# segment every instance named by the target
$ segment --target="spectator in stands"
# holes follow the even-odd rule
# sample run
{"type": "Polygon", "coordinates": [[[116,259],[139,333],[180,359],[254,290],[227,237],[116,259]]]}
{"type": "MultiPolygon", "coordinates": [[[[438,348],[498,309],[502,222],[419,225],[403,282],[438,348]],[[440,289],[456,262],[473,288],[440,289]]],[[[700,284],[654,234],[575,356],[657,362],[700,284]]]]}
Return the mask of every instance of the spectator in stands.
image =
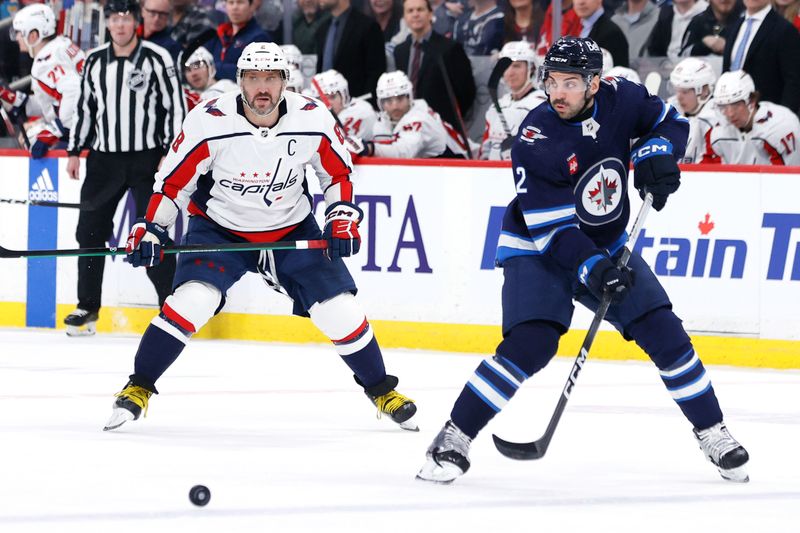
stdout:
{"type": "Polygon", "coordinates": [[[498,8],[496,0],[471,0],[472,7],[457,20],[454,28],[453,39],[461,44],[468,56],[486,56],[498,51],[502,45],[504,18],[502,11],[498,8]]]}
{"type": "Polygon", "coordinates": [[[709,7],[703,12],[696,16],[691,20],[684,36],[684,41],[682,47],[684,54],[695,56],[722,55],[725,45],[725,31],[729,24],[738,18],[743,8],[737,0],[709,0],[709,7]]]}
{"type": "Polygon", "coordinates": [[[171,37],[183,47],[199,36],[205,31],[209,29],[214,29],[216,25],[212,21],[207,10],[201,8],[196,5],[196,0],[173,0],[171,20],[171,37]]]}
{"type": "Polygon", "coordinates": [[[744,16],[731,23],[723,55],[723,71],[744,69],[751,76],[759,93],[764,100],[782,105],[797,113],[800,109],[800,35],[792,25],[771,8],[769,0],[744,0],[745,10],[744,16]]]}
{"type": "Polygon", "coordinates": [[[407,73],[414,89],[414,98],[422,99],[448,123],[454,125],[459,124],[459,112],[463,118],[473,106],[476,90],[470,62],[460,44],[433,31],[432,22],[433,12],[427,0],[404,0],[404,20],[411,33],[406,40],[394,49],[394,58],[397,69],[407,73]],[[456,109],[450,99],[447,83],[449,83],[458,109],[456,109]]]}
{"type": "Polygon", "coordinates": [[[317,72],[335,69],[346,78],[353,95],[372,94],[371,102],[375,101],[375,88],[379,77],[386,69],[386,59],[383,34],[377,22],[351,6],[351,0],[320,0],[320,6],[331,13],[331,18],[321,24],[316,36],[317,72]]]}
{"type": "Polygon", "coordinates": [[[387,42],[400,31],[400,25],[402,18],[402,4],[393,0],[369,0],[366,6],[366,14],[377,21],[383,33],[384,41],[387,42]]]}
{"type": "Polygon", "coordinates": [[[262,0],[253,4],[256,6],[254,17],[261,28],[277,39],[281,37],[280,26],[282,22],[284,10],[282,0],[262,0]]]}
{"type": "Polygon", "coordinates": [[[703,12],[708,6],[708,2],[704,0],[673,0],[672,4],[666,3],[661,6],[659,16],[651,34],[648,46],[648,55],[654,57],[668,56],[675,61],[681,55],[684,35],[691,19],[703,12]]]}
{"type": "Polygon", "coordinates": [[[293,44],[297,46],[303,54],[313,54],[317,53],[316,46],[316,34],[320,26],[330,18],[330,12],[320,10],[319,0],[297,0],[297,4],[298,8],[295,13],[293,20],[293,31],[292,36],[293,44]]]}
{"type": "Polygon", "coordinates": [[[172,10],[171,0],[142,0],[142,22],[137,31],[139,36],[146,40],[165,48],[170,54],[175,62],[178,60],[178,55],[182,49],[181,45],[171,37],[171,29],[167,26],[171,18],[172,10]]]}
{"type": "Polygon", "coordinates": [[[455,131],[451,125],[443,121],[437,113],[431,109],[423,99],[413,99],[413,86],[403,71],[395,71],[381,75],[377,87],[378,100],[381,111],[374,129],[375,140],[363,142],[364,148],[359,155],[395,158],[464,158],[466,153],[466,143],[463,137],[455,131]]]}
{"type": "Polygon", "coordinates": [[[627,40],[621,29],[611,19],[610,13],[606,13],[602,5],[602,0],[573,0],[573,10],[581,18],[581,33],[577,36],[591,38],[601,47],[609,51],[613,59],[614,66],[620,66],[629,67],[629,52],[627,40]]]}
{"type": "Polygon", "coordinates": [[[629,59],[633,59],[644,55],[649,37],[657,21],[659,12],[655,4],[649,0],[627,0],[616,12],[612,17],[612,21],[619,26],[626,37],[629,49],[629,59]]]}
{"type": "Polygon", "coordinates": [[[434,14],[433,31],[449,39],[452,39],[455,23],[462,16],[466,10],[466,0],[455,0],[451,1],[443,0],[432,0],[431,5],[434,14]]]}
{"type": "MultiPolygon", "coordinates": [[[[579,36],[581,32],[581,22],[580,18],[572,8],[573,4],[572,0],[562,0],[562,21],[561,36],[579,36]]],[[[542,25],[536,49],[537,55],[543,58],[552,44],[552,3],[550,3],[545,14],[544,21],[542,25]]]]}
{"type": "Polygon", "coordinates": [[[773,7],[776,11],[796,28],[800,31],[800,0],[772,0],[773,7]]]}
{"type": "Polygon", "coordinates": [[[542,0],[509,0],[501,5],[504,15],[503,43],[525,40],[533,44],[537,42],[539,34],[544,17],[544,8],[542,0]]]}
{"type": "Polygon", "coordinates": [[[720,162],[726,164],[787,165],[796,166],[800,165],[800,151],[797,143],[800,138],[800,121],[792,111],[782,106],[769,102],[761,101],[752,78],[744,71],[738,70],[724,73],[718,80],[714,93],[714,98],[717,107],[725,119],[716,125],[711,131],[708,149],[702,162],[720,162]]]}
{"type": "Polygon", "coordinates": [[[235,80],[236,64],[244,47],[253,42],[270,42],[274,40],[272,36],[260,27],[254,18],[255,7],[252,0],[225,0],[225,6],[229,22],[220,24],[217,29],[218,36],[204,45],[214,57],[218,79],[224,79],[235,80]]]}

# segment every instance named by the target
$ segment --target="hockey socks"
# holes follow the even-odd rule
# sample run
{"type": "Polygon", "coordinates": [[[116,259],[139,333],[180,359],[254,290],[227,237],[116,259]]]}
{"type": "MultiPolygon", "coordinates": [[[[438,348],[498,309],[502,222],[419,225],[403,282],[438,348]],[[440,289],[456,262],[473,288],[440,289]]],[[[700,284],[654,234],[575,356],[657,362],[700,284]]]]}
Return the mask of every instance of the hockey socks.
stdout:
{"type": "Polygon", "coordinates": [[[165,304],[160,314],[154,318],[142,337],[134,362],[134,376],[147,380],[154,384],[182,352],[189,338],[193,332],[186,328],[191,325],[181,320],[177,320],[168,316],[175,313],[165,304]]]}
{"type": "Polygon", "coordinates": [[[386,373],[382,355],[369,323],[365,320],[361,327],[354,333],[351,339],[333,340],[336,349],[342,359],[353,372],[359,383],[366,388],[381,384],[386,378],[386,373]]]}

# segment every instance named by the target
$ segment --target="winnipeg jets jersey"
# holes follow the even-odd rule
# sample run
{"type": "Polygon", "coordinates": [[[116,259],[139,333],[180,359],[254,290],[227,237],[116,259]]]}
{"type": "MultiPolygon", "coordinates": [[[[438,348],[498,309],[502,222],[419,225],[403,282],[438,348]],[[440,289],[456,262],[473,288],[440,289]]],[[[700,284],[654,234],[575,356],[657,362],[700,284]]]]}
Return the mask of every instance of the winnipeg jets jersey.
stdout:
{"type": "Polygon", "coordinates": [[[723,119],[711,131],[709,144],[704,158],[704,162],[712,162],[719,158],[723,164],[788,165],[795,166],[800,164],[800,156],[798,142],[800,138],[800,122],[795,114],[787,108],[770,102],[760,102],[754,115],[752,129],[748,132],[743,132],[723,119]]]}
{"type": "MultiPolygon", "coordinates": [[[[547,101],[547,96],[543,91],[531,89],[528,93],[518,100],[513,100],[510,93],[500,98],[498,102],[511,135],[516,136],[520,124],[530,111],[542,103],[547,101]]],[[[490,104],[485,117],[485,128],[480,147],[480,159],[498,160],[510,159],[510,153],[502,153],[501,144],[508,135],[494,106],[490,104]]]]}
{"type": "Polygon", "coordinates": [[[199,104],[188,114],[157,174],[152,197],[146,215],[147,219],[165,226],[171,225],[179,209],[187,207],[190,214],[206,217],[231,232],[251,241],[278,241],[311,213],[312,201],[306,182],[306,163],[314,168],[328,205],[338,201],[352,202],[353,197],[350,176],[352,169],[350,154],[343,145],[344,135],[322,102],[291,92],[284,92],[284,99],[279,105],[280,118],[273,128],[257,128],[245,117],[240,93],[232,92],[199,104]]]}
{"type": "Polygon", "coordinates": [[[601,81],[590,116],[581,121],[563,121],[548,103],[535,108],[524,120],[511,150],[512,162],[511,174],[517,194],[506,210],[496,257],[500,264],[511,257],[523,255],[547,255],[564,269],[575,269],[579,260],[594,250],[604,248],[613,253],[624,241],[630,213],[628,195],[628,174],[632,139],[640,139],[634,150],[651,137],[658,136],[672,141],[674,158],[682,158],[688,134],[688,121],[671,106],[649,93],[643,86],[620,78],[601,81]]]}
{"type": "Polygon", "coordinates": [[[50,130],[63,135],[65,129],[71,128],[75,118],[77,102],[80,94],[81,75],[85,57],[84,52],[64,36],[57,36],[47,43],[35,57],[31,70],[33,94],[42,109],[42,117],[50,130]],[[56,126],[57,119],[61,124],[56,126]]]}
{"type": "Polygon", "coordinates": [[[707,150],[707,146],[710,139],[710,133],[713,127],[720,121],[724,120],[717,110],[713,98],[708,100],[702,107],[699,112],[694,115],[686,115],[679,105],[675,96],[668,98],[667,103],[674,107],[688,119],[690,128],[685,154],[680,163],[700,163],[707,150]]]}
{"type": "Polygon", "coordinates": [[[380,113],[374,130],[375,136],[375,146],[374,155],[379,157],[404,158],[464,157],[466,153],[466,146],[464,141],[451,125],[441,119],[439,115],[421,98],[413,101],[409,111],[392,127],[390,117],[384,112],[380,113]]]}
{"type": "Polygon", "coordinates": [[[367,101],[356,99],[352,99],[348,105],[342,109],[338,115],[347,135],[356,137],[368,141],[373,139],[373,130],[377,119],[377,115],[375,111],[367,101]]]}

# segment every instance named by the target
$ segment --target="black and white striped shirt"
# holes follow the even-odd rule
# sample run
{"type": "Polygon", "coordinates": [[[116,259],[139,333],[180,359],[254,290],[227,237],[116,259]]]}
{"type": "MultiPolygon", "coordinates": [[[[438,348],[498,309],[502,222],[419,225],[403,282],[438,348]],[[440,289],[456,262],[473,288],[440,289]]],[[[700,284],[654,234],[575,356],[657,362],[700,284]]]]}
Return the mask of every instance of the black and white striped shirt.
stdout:
{"type": "Polygon", "coordinates": [[[172,140],[180,130],[185,113],[183,95],[172,58],[167,50],[150,42],[141,40],[129,57],[116,57],[111,42],[96,48],[89,53],[84,64],[80,95],[76,111],[78,115],[71,130],[68,151],[70,155],[76,155],[91,142],[91,149],[102,152],[128,152],[162,148],[166,152],[172,140]]]}

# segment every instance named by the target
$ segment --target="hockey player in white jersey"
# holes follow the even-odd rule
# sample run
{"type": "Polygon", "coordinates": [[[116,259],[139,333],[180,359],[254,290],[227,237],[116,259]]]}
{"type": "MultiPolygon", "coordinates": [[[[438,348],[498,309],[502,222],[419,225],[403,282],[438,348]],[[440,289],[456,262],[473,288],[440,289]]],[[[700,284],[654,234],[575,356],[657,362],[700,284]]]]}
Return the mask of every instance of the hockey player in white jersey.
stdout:
{"type": "Polygon", "coordinates": [[[289,67],[289,75],[287,83],[287,90],[297,93],[302,93],[304,89],[305,79],[300,69],[297,67],[290,64],[289,67]]]}
{"type": "MultiPolygon", "coordinates": [[[[168,242],[167,228],[172,225],[181,209],[188,209],[190,218],[184,244],[206,244],[317,239],[327,239],[327,249],[308,249],[180,254],[172,292],[143,335],[135,358],[133,374],[113,404],[113,413],[105,429],[114,429],[146,412],[150,395],[157,393],[156,381],[179,356],[190,337],[224,306],[227,290],[247,272],[259,272],[268,284],[293,299],[294,313],[309,318],[327,336],[377,409],[405,429],[416,430],[414,402],[396,391],[397,378],[386,374],[381,352],[371,327],[354,296],[356,286],[342,259],[359,251],[362,210],[354,204],[351,157],[342,144],[344,135],[329,112],[318,101],[285,90],[289,67],[279,47],[273,43],[252,43],[245,48],[237,63],[237,80],[241,92],[227,93],[190,111],[160,168],[146,215],[133,226],[127,244],[128,260],[135,266],[154,266],[163,258],[162,246],[168,242]],[[306,184],[306,165],[312,165],[325,196],[325,229],[321,232],[312,211],[312,200],[306,184]]],[[[328,402],[323,407],[336,417],[335,408],[328,402]]]]}
{"type": "Polygon", "coordinates": [[[395,158],[465,158],[467,153],[465,140],[422,99],[413,100],[413,85],[402,70],[382,74],[377,83],[377,98],[381,110],[374,131],[374,141],[364,142],[364,149],[359,155],[395,158]]]}
{"type": "Polygon", "coordinates": [[[800,157],[797,144],[800,137],[800,122],[795,114],[787,108],[770,102],[760,102],[754,84],[749,74],[739,70],[724,73],[719,79],[714,92],[716,105],[724,118],[712,129],[704,162],[721,162],[725,164],[781,165],[794,166],[800,165],[800,157]]]}
{"type": "Polygon", "coordinates": [[[330,69],[314,76],[311,87],[312,96],[319,97],[314,82],[318,85],[325,94],[331,106],[332,111],[338,115],[348,137],[357,137],[363,141],[372,140],[374,127],[377,120],[377,114],[370,104],[364,100],[352,98],[349,92],[349,84],[342,74],[334,69],[330,69]]]}
{"type": "Polygon", "coordinates": [[[183,70],[186,81],[194,95],[188,97],[193,103],[192,108],[200,101],[217,97],[227,92],[239,90],[237,84],[231,80],[223,79],[219,80],[215,79],[216,71],[213,55],[205,48],[200,46],[188,57],[184,64],[183,70]]]}
{"type": "MultiPolygon", "coordinates": [[[[56,18],[51,8],[44,4],[33,4],[23,8],[14,16],[12,30],[22,51],[26,51],[34,61],[31,70],[33,98],[43,116],[26,128],[31,147],[31,157],[42,158],[49,149],[61,142],[69,140],[69,130],[73,124],[80,89],[81,77],[85,54],[66,37],[56,35],[56,18]]],[[[25,110],[27,95],[0,86],[0,99],[13,110],[20,123],[26,119],[25,110]]]]}
{"type": "Polygon", "coordinates": [[[286,60],[290,67],[294,67],[298,68],[298,69],[302,67],[302,53],[296,45],[292,44],[286,44],[280,46],[286,60]]]}
{"type": "Polygon", "coordinates": [[[680,163],[700,163],[705,153],[711,130],[720,119],[713,97],[716,75],[708,61],[695,57],[689,57],[679,62],[670,74],[670,82],[676,93],[666,101],[671,104],[689,120],[690,128],[686,151],[680,163]]]}
{"type": "Polygon", "coordinates": [[[535,53],[527,41],[514,41],[505,44],[499,53],[499,58],[509,58],[512,62],[503,74],[503,80],[510,91],[499,98],[498,102],[503,116],[502,120],[493,104],[487,109],[485,117],[485,129],[482,137],[479,158],[493,160],[510,160],[510,145],[504,151],[501,144],[508,138],[516,136],[519,125],[531,110],[547,100],[543,91],[536,89],[534,83],[536,72],[535,53]]]}
{"type": "Polygon", "coordinates": [[[642,82],[638,72],[630,68],[621,66],[615,66],[603,73],[603,77],[606,78],[612,77],[623,78],[638,84],[642,84],[642,82]]]}

